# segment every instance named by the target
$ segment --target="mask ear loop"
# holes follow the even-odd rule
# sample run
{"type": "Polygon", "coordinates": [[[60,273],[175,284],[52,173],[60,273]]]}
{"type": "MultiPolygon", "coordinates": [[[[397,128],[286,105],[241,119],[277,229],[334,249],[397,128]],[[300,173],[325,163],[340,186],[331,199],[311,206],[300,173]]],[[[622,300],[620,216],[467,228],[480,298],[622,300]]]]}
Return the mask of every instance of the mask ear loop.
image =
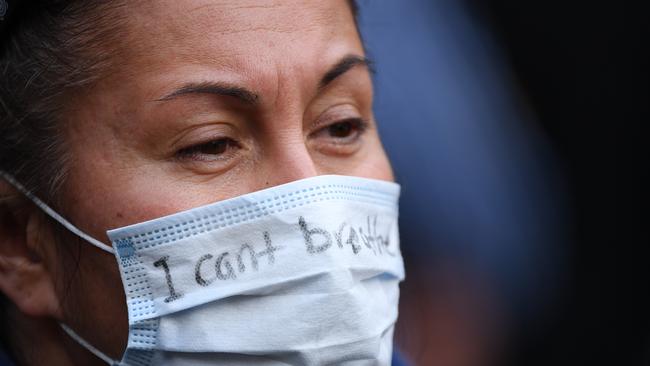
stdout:
{"type": "Polygon", "coordinates": [[[71,329],[67,326],[63,324],[60,324],[61,328],[72,338],[82,346],[99,358],[105,362],[110,365],[119,365],[118,361],[112,359],[106,355],[90,344],[77,334],[71,329]]]}
{"type": "Polygon", "coordinates": [[[22,193],[41,209],[49,216],[65,227],[70,231],[98,248],[114,255],[115,252],[113,248],[108,246],[104,243],[90,236],[79,229],[52,209],[44,202],[34,195],[10,175],[0,170],[0,176],[15,188],[22,193]]]}

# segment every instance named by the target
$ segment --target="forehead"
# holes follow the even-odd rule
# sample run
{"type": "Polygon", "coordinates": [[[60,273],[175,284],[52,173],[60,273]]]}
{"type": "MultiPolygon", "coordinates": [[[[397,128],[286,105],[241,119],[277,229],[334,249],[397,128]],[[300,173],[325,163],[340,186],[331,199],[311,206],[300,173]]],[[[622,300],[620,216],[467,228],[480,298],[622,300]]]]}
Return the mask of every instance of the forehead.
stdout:
{"type": "Polygon", "coordinates": [[[233,69],[246,72],[272,65],[282,65],[281,69],[296,68],[312,69],[330,66],[342,54],[363,52],[350,9],[346,0],[327,0],[323,1],[305,0],[263,1],[239,0],[225,1],[203,0],[170,0],[154,1],[136,1],[123,9],[128,13],[128,36],[122,46],[131,57],[130,62],[140,64],[141,69],[152,69],[181,64],[217,66],[223,70],[233,69]]]}

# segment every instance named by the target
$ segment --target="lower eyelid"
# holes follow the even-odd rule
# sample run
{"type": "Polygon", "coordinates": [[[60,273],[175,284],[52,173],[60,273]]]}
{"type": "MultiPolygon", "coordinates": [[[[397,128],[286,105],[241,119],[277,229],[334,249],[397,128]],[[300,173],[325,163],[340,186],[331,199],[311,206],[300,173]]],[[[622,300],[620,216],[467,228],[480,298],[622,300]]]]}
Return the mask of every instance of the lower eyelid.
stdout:
{"type": "MultiPolygon", "coordinates": [[[[326,155],[339,156],[343,157],[352,155],[362,147],[365,135],[368,129],[368,127],[364,125],[359,127],[351,136],[341,139],[334,138],[329,136],[322,138],[316,137],[313,142],[314,143],[313,147],[317,150],[326,155]]],[[[317,134],[327,133],[326,126],[324,132],[322,128],[317,134]]]]}

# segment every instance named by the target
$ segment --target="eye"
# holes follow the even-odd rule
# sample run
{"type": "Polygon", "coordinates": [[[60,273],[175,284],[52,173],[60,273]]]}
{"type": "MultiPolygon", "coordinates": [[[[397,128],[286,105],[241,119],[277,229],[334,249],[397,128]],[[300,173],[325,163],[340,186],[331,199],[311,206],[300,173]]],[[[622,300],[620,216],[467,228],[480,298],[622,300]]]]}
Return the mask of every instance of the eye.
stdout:
{"type": "Polygon", "coordinates": [[[362,146],[362,137],[367,130],[369,126],[368,122],[360,118],[348,118],[331,123],[319,128],[309,136],[313,147],[322,153],[333,156],[348,156],[357,152],[362,146]]]}
{"type": "Polygon", "coordinates": [[[338,138],[347,138],[355,132],[355,127],[352,122],[347,121],[345,122],[340,122],[333,124],[328,127],[328,132],[331,137],[338,138]]]}
{"type": "Polygon", "coordinates": [[[219,138],[203,143],[184,148],[178,151],[176,155],[182,159],[187,159],[205,161],[209,161],[221,159],[227,159],[233,152],[241,146],[234,140],[229,138],[219,138]]]}
{"type": "Polygon", "coordinates": [[[331,139],[333,143],[340,144],[354,143],[363,133],[367,127],[367,123],[363,120],[359,118],[352,118],[330,124],[315,133],[316,137],[325,137],[331,139]]]}

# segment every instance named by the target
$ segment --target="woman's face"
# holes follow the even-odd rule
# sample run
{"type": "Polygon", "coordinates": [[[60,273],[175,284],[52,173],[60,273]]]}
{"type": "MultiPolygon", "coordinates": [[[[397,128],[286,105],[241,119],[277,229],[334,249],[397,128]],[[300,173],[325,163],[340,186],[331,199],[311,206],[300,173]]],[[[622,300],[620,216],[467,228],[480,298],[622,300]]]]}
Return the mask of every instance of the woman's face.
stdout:
{"type": "MultiPolygon", "coordinates": [[[[392,180],[392,172],[380,142],[372,112],[372,86],[363,48],[346,0],[256,1],[161,0],[128,2],[128,6],[114,10],[125,13],[125,35],[112,53],[113,71],[90,90],[77,97],[68,112],[67,138],[71,156],[69,178],[64,189],[64,215],[86,232],[107,243],[106,230],[132,224],[299,179],[328,173],[392,180]]],[[[63,319],[97,347],[118,359],[126,343],[127,325],[126,306],[115,258],[88,245],[82,248],[80,270],[74,278],[69,295],[62,301],[63,319]]]]}

